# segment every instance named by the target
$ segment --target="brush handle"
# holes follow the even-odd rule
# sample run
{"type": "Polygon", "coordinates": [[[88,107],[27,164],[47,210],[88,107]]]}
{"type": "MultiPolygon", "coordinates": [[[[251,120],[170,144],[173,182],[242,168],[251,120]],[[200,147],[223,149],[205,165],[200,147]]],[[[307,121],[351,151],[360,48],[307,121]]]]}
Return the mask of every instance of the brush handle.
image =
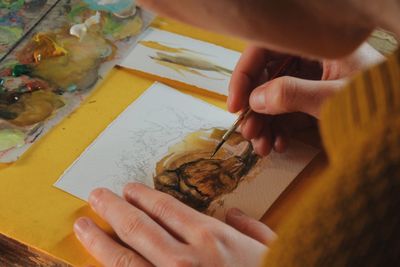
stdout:
{"type": "Polygon", "coordinates": [[[234,123],[230,129],[223,135],[222,140],[228,140],[232,133],[236,131],[236,130],[239,126],[247,117],[252,111],[250,108],[251,107],[247,107],[241,114],[238,118],[234,123]]]}

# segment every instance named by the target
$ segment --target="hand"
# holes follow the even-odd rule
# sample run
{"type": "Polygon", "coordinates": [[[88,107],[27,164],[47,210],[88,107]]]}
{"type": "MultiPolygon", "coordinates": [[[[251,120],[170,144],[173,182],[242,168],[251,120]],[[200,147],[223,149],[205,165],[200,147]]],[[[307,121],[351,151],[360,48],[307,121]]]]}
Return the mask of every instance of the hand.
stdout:
{"type": "Polygon", "coordinates": [[[110,224],[124,244],[118,242],[114,240],[104,232],[88,218],[81,218],[76,221],[74,228],[76,235],[83,245],[98,261],[106,266],[192,266],[259,266],[269,244],[275,237],[273,232],[263,224],[246,216],[236,209],[231,210],[227,216],[227,222],[230,226],[213,218],[200,213],[185,205],[171,196],[149,188],[140,184],[128,184],[124,190],[124,199],[105,189],[97,189],[90,194],[89,202],[94,211],[110,224]]]}
{"type": "Polygon", "coordinates": [[[356,72],[380,61],[385,58],[370,46],[365,44],[350,56],[339,60],[325,60],[321,62],[314,62],[303,59],[293,68],[288,69],[285,76],[268,81],[270,77],[288,56],[283,54],[279,54],[263,49],[255,47],[249,47],[243,54],[232,76],[228,101],[228,109],[232,112],[237,112],[244,109],[249,105],[254,112],[241,126],[241,131],[244,137],[252,141],[256,153],[263,156],[268,155],[272,149],[281,152],[285,150],[288,138],[298,131],[316,125],[313,118],[318,118],[321,107],[324,101],[344,86],[347,82],[346,78],[356,72]]]}

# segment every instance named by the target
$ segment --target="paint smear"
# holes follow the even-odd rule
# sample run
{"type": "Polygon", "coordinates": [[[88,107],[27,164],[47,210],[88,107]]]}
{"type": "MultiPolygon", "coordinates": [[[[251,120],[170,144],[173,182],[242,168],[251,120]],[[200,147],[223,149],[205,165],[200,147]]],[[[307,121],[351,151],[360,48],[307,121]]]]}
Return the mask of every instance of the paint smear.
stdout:
{"type": "Polygon", "coordinates": [[[185,48],[177,48],[166,45],[156,41],[139,41],[139,44],[152,49],[164,52],[171,53],[183,53],[188,52],[201,55],[206,55],[208,54],[198,52],[196,51],[185,48]]]}
{"type": "Polygon", "coordinates": [[[16,129],[4,129],[0,130],[0,151],[4,151],[24,145],[25,141],[24,141],[26,136],[23,132],[16,129]]]}
{"type": "Polygon", "coordinates": [[[209,79],[220,80],[220,79],[208,77],[208,76],[203,74],[198,71],[209,71],[219,73],[226,76],[230,76],[232,73],[232,71],[217,65],[211,62],[201,58],[190,55],[185,55],[181,54],[177,55],[172,55],[160,52],[157,52],[155,57],[150,57],[159,64],[169,68],[183,75],[184,71],[190,73],[200,76],[205,77],[209,79]]]}

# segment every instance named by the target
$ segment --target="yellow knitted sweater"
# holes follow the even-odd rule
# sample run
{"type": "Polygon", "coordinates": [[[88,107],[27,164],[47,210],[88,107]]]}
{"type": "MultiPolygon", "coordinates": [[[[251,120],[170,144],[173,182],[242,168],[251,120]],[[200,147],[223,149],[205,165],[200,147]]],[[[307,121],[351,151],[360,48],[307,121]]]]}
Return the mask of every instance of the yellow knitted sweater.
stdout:
{"type": "Polygon", "coordinates": [[[400,266],[400,53],[396,52],[383,63],[357,75],[344,90],[325,104],[322,112],[320,129],[325,148],[329,158],[329,166],[320,178],[318,182],[305,196],[295,211],[278,231],[279,238],[272,246],[265,259],[264,266],[400,266]]]}

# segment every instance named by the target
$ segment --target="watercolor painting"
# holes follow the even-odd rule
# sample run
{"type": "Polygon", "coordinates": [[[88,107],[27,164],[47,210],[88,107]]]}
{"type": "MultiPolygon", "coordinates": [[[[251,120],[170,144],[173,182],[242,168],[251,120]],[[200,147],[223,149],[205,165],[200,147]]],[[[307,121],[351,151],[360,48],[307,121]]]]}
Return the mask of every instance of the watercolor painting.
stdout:
{"type": "Polygon", "coordinates": [[[161,77],[175,80],[204,89],[208,90],[221,95],[227,95],[229,82],[234,68],[240,56],[240,53],[216,45],[160,30],[151,28],[142,34],[141,38],[137,46],[131,51],[127,57],[120,65],[124,67],[155,75],[161,77]]]}
{"type": "Polygon", "coordinates": [[[253,150],[251,143],[243,138],[239,133],[234,133],[213,158],[210,156],[216,145],[226,131],[215,127],[214,129],[202,130],[192,133],[187,136],[180,142],[169,149],[169,154],[156,164],[156,175],[154,178],[154,185],[156,189],[169,194],[195,209],[202,212],[206,212],[212,202],[217,201],[225,195],[230,193],[236,189],[242,181],[246,179],[249,172],[256,164],[258,159],[253,150]]]}
{"type": "Polygon", "coordinates": [[[213,150],[226,130],[235,120],[236,116],[214,106],[159,83],[155,84],[147,90],[135,101],[88,147],[55,184],[56,187],[83,200],[87,201],[90,192],[97,187],[105,187],[120,195],[125,185],[130,182],[139,182],[171,195],[197,210],[222,219],[227,209],[234,206],[242,209],[255,218],[260,218],[264,213],[316,154],[317,150],[301,143],[294,142],[286,153],[282,154],[273,153],[269,156],[261,159],[254,154],[250,143],[237,132],[211,160],[210,157],[213,150]]]}
{"type": "Polygon", "coordinates": [[[0,31],[8,31],[8,35],[1,35],[2,50],[5,55],[0,62],[0,135],[2,139],[0,146],[0,162],[13,162],[34,142],[76,108],[91,91],[102,77],[116,64],[120,61],[136,42],[138,37],[151,21],[154,16],[139,9],[132,5],[132,1],[120,0],[112,1],[66,0],[51,1],[35,0],[24,0],[12,1],[0,0],[1,13],[8,15],[0,20],[0,31]],[[9,21],[16,22],[20,21],[22,25],[34,24],[31,29],[27,26],[18,30],[18,35],[12,35],[16,24],[8,25],[9,21]],[[31,23],[26,24],[27,18],[31,23]],[[31,17],[24,17],[29,13],[31,17]]]}

